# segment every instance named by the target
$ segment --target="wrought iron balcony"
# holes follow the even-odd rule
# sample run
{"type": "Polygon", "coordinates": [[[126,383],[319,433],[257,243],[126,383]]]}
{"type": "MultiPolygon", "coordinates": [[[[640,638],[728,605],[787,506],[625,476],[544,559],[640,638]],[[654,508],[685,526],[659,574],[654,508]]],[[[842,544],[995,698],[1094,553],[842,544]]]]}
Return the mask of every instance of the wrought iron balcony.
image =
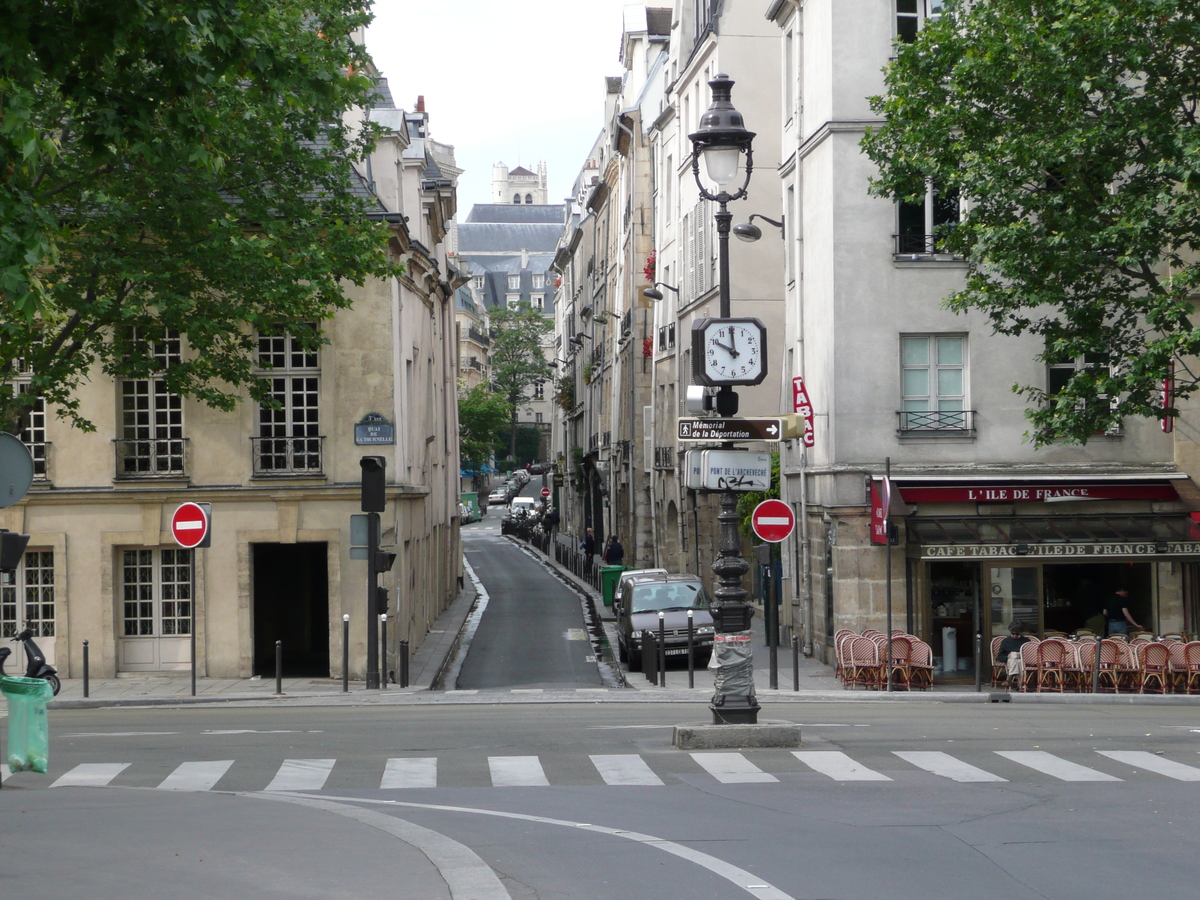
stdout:
{"type": "Polygon", "coordinates": [[[322,465],[324,436],[285,436],[281,437],[251,437],[253,456],[253,474],[257,477],[307,475],[323,475],[322,465]]]}
{"type": "Polygon", "coordinates": [[[900,257],[936,257],[944,259],[959,259],[960,257],[944,248],[945,235],[925,234],[897,234],[896,239],[895,256],[900,257]]]}
{"type": "Polygon", "coordinates": [[[927,411],[897,411],[899,436],[934,435],[961,436],[974,436],[973,410],[929,410],[927,411]]]}
{"type": "Polygon", "coordinates": [[[117,439],[113,441],[116,459],[116,478],[121,479],[175,477],[186,477],[186,452],[188,444],[188,438],[165,438],[161,439],[117,439]]]}
{"type": "Polygon", "coordinates": [[[654,460],[653,464],[655,469],[670,470],[675,469],[675,453],[674,448],[670,446],[660,447],[656,446],[654,449],[654,460]]]}

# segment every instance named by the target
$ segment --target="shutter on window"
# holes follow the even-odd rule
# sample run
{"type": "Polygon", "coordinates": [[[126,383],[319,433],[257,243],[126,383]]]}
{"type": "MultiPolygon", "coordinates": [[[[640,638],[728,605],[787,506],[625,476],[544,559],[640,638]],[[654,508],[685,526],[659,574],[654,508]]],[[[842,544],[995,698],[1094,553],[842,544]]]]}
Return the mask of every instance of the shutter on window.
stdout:
{"type": "Polygon", "coordinates": [[[643,470],[647,472],[651,471],[653,463],[654,449],[652,406],[646,404],[643,408],[643,470]]]}

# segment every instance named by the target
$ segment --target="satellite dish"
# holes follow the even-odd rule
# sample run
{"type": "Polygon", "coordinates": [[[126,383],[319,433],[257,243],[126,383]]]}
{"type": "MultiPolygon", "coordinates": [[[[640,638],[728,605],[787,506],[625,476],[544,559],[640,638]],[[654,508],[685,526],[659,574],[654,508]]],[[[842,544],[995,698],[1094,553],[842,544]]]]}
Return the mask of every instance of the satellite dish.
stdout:
{"type": "Polygon", "coordinates": [[[8,507],[20,501],[28,492],[34,477],[34,461],[28,449],[18,438],[10,434],[0,432],[0,508],[8,507]]]}

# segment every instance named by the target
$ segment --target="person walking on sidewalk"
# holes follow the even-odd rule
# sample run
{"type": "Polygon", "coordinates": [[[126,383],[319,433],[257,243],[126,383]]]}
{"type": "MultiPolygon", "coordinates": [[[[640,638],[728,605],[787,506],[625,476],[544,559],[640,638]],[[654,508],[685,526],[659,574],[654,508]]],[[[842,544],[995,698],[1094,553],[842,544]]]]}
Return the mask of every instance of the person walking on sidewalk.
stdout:
{"type": "Polygon", "coordinates": [[[590,559],[595,554],[595,538],[593,528],[587,527],[585,535],[580,544],[580,549],[584,554],[586,558],[590,559]]]}
{"type": "Polygon", "coordinates": [[[604,562],[608,565],[617,565],[622,564],[624,555],[624,549],[615,534],[610,536],[603,555],[604,562]]]}

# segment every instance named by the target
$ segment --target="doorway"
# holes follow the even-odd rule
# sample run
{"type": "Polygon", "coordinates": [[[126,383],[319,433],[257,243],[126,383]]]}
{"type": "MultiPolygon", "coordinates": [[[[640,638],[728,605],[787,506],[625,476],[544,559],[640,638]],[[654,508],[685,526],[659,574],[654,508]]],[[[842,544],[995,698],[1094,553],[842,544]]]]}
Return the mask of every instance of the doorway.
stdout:
{"type": "Polygon", "coordinates": [[[282,672],[286,677],[330,677],[329,639],[329,595],[326,543],[299,543],[294,544],[253,544],[253,674],[266,677],[275,675],[275,641],[282,641],[282,672]]]}

